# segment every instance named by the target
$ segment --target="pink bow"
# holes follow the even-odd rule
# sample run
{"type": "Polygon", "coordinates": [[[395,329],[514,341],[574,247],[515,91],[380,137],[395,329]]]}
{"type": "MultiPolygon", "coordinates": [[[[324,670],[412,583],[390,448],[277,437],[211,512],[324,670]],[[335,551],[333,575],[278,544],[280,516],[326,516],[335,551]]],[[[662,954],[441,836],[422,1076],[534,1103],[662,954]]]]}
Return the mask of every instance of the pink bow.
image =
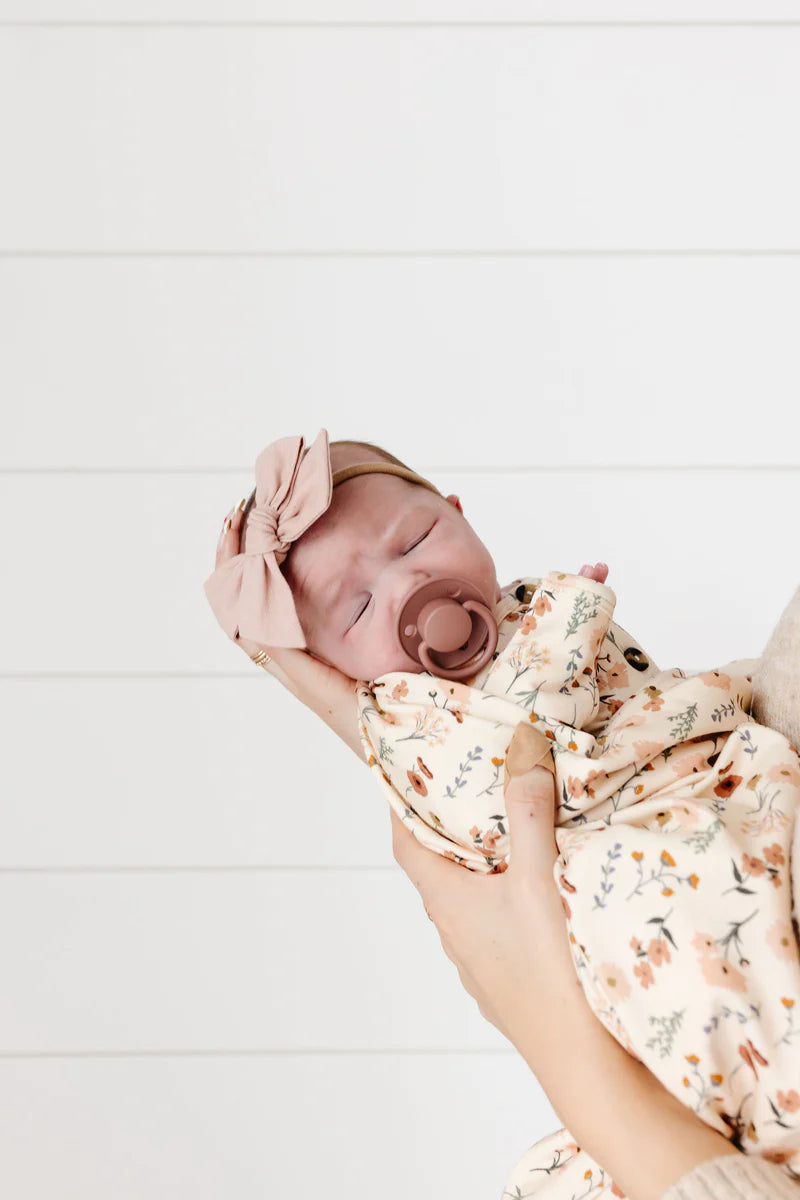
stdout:
{"type": "Polygon", "coordinates": [[[313,444],[304,451],[304,438],[300,436],[282,438],[266,447],[255,460],[256,497],[248,518],[245,549],[220,565],[204,583],[205,592],[216,618],[228,636],[233,639],[238,635],[269,647],[307,648],[290,587],[279,568],[291,546],[330,506],[333,488],[327,429],[322,429],[313,444]]]}

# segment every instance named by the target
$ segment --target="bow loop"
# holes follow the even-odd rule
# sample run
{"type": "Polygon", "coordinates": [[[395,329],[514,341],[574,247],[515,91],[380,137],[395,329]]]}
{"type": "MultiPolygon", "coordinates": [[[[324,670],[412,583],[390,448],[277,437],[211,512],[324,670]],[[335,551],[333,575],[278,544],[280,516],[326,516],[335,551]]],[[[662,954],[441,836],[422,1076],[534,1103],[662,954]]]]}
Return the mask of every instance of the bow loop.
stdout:
{"type": "Polygon", "coordinates": [[[204,589],[215,616],[227,635],[233,639],[238,635],[268,647],[307,648],[290,587],[279,569],[293,543],[329,508],[332,495],[332,479],[327,429],[322,429],[311,447],[305,449],[303,436],[288,437],[269,444],[256,459],[256,492],[240,553],[222,563],[205,582],[204,589]]]}

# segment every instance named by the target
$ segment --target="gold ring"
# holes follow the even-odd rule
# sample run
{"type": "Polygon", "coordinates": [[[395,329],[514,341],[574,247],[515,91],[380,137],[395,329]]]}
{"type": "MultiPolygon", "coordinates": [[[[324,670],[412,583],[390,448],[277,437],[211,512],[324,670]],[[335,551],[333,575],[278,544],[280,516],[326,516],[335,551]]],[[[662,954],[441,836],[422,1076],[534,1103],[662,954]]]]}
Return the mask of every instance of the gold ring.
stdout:
{"type": "Polygon", "coordinates": [[[273,660],[271,658],[264,650],[259,650],[256,655],[252,656],[252,661],[259,665],[263,665],[273,660]]]}

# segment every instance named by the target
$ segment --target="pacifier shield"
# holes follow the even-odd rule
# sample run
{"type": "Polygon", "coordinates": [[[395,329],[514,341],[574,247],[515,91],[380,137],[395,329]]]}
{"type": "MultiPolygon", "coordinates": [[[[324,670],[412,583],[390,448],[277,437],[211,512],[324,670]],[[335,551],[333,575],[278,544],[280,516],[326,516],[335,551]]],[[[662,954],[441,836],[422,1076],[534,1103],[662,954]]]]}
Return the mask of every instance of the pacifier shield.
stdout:
{"type": "Polygon", "coordinates": [[[455,679],[474,674],[493,655],[498,636],[496,622],[481,593],[468,581],[458,577],[446,577],[426,582],[408,593],[401,605],[397,621],[397,635],[405,652],[432,673],[447,678],[455,679]]]}

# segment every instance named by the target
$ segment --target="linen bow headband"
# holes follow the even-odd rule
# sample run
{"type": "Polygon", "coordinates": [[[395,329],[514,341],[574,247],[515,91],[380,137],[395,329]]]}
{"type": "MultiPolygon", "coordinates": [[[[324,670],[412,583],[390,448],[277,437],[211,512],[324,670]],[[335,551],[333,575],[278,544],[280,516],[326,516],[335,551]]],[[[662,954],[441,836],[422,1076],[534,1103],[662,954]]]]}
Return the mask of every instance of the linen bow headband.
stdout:
{"type": "Polygon", "coordinates": [[[303,436],[285,437],[270,444],[258,455],[255,465],[256,486],[245,510],[252,504],[240,553],[223,562],[204,583],[205,594],[220,625],[231,640],[239,636],[269,647],[307,648],[291,589],[280,568],[294,542],[329,508],[334,487],[355,475],[370,473],[389,473],[408,479],[442,495],[433,484],[404,467],[378,459],[353,464],[332,473],[328,432],[323,427],[312,445],[305,449],[303,436]]]}

